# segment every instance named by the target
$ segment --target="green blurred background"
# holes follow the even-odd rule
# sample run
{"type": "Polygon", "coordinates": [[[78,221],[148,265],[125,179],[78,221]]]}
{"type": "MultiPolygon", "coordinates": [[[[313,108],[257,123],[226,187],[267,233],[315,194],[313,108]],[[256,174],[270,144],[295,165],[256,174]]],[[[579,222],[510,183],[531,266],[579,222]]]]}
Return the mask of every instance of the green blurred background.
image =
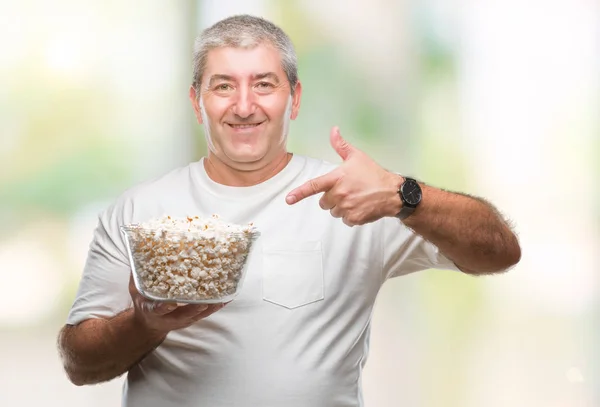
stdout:
{"type": "Polygon", "coordinates": [[[97,216],[124,189],[201,157],[206,152],[202,129],[196,124],[186,95],[191,81],[191,51],[194,37],[200,30],[226,16],[245,12],[268,17],[288,32],[296,46],[304,92],[300,116],[291,126],[290,151],[340,161],[328,143],[329,128],[339,124],[342,135],[387,168],[414,176],[436,186],[486,196],[514,222],[523,246],[523,260],[513,271],[501,276],[475,278],[457,273],[432,270],[389,281],[381,291],[374,316],[370,358],[363,378],[367,406],[466,407],[595,407],[600,405],[600,169],[600,5],[597,1],[549,0],[469,0],[366,0],[124,1],[25,0],[0,2],[0,274],[3,290],[0,305],[0,406],[119,406],[121,380],[79,389],[68,382],[58,359],[54,341],[73,300],[97,216]]]}

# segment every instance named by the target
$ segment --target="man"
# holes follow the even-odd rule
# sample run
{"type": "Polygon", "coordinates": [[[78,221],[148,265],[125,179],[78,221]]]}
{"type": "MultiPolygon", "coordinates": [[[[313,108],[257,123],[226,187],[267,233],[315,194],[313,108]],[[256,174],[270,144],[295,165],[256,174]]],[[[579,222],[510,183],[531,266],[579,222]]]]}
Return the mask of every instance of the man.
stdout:
{"type": "Polygon", "coordinates": [[[209,152],[206,158],[127,191],[100,216],[75,302],[58,340],[68,377],[78,386],[110,380],[128,371],[122,402],[128,406],[362,406],[361,371],[366,361],[371,312],[379,289],[387,279],[432,267],[460,270],[471,275],[501,272],[517,263],[521,254],[517,239],[495,210],[486,201],[440,190],[384,170],[367,155],[345,141],[336,127],[331,130],[330,143],[344,161],[338,167],[316,159],[293,155],[286,150],[289,121],[297,117],[303,88],[297,77],[296,57],[290,39],[274,24],[252,16],[235,16],[217,23],[203,32],[195,44],[194,79],[189,96],[199,123],[204,125],[209,152]],[[183,306],[146,300],[134,288],[119,225],[143,221],[162,214],[211,216],[215,212],[227,221],[240,224],[254,223],[262,233],[248,260],[248,271],[241,294],[229,304],[183,306]]]}

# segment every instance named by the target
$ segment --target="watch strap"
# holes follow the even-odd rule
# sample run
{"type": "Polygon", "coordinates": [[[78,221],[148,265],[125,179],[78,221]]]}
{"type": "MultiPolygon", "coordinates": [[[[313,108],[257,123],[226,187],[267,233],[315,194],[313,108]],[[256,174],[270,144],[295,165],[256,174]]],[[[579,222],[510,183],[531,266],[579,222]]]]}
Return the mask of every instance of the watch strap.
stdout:
{"type": "Polygon", "coordinates": [[[396,216],[397,218],[401,220],[405,219],[411,215],[416,209],[416,208],[403,205],[403,206],[399,212],[396,216]]]}

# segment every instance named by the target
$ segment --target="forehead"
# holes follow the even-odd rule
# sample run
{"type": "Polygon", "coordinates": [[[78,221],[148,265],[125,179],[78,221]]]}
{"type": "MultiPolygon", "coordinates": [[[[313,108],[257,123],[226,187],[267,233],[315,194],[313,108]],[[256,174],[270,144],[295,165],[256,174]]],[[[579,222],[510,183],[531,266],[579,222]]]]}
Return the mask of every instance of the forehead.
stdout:
{"type": "Polygon", "coordinates": [[[285,76],[282,66],[279,52],[272,46],[263,44],[250,48],[221,47],[209,51],[207,55],[206,66],[204,74],[204,78],[210,78],[211,75],[220,74],[240,78],[250,77],[258,73],[267,72],[273,72],[281,77],[285,76]]]}

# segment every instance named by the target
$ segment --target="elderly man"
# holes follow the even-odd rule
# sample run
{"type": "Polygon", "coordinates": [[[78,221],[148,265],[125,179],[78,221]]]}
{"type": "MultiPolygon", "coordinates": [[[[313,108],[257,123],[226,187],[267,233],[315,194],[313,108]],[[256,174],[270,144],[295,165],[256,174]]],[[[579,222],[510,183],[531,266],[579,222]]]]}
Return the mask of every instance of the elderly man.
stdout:
{"type": "Polygon", "coordinates": [[[501,272],[517,263],[521,255],[518,240],[494,208],[481,199],[447,192],[385,170],[364,153],[345,141],[336,127],[332,129],[329,142],[344,162],[338,166],[286,151],[289,123],[298,116],[302,92],[293,45],[282,29],[263,19],[249,16],[235,16],[218,22],[198,36],[194,53],[194,81],[188,93],[198,121],[204,126],[209,154],[199,161],[128,190],[100,215],[78,292],[66,324],[58,338],[67,376],[78,386],[106,381],[128,372],[122,402],[127,406],[262,406],[362,406],[361,371],[366,361],[371,314],[378,291],[387,279],[429,268],[455,269],[473,275],[501,272]],[[132,284],[130,267],[119,225],[143,221],[166,213],[177,216],[218,214],[228,221],[241,224],[253,222],[262,233],[249,257],[247,274],[242,292],[230,304],[177,306],[171,303],[155,303],[142,297],[132,284]]]}

